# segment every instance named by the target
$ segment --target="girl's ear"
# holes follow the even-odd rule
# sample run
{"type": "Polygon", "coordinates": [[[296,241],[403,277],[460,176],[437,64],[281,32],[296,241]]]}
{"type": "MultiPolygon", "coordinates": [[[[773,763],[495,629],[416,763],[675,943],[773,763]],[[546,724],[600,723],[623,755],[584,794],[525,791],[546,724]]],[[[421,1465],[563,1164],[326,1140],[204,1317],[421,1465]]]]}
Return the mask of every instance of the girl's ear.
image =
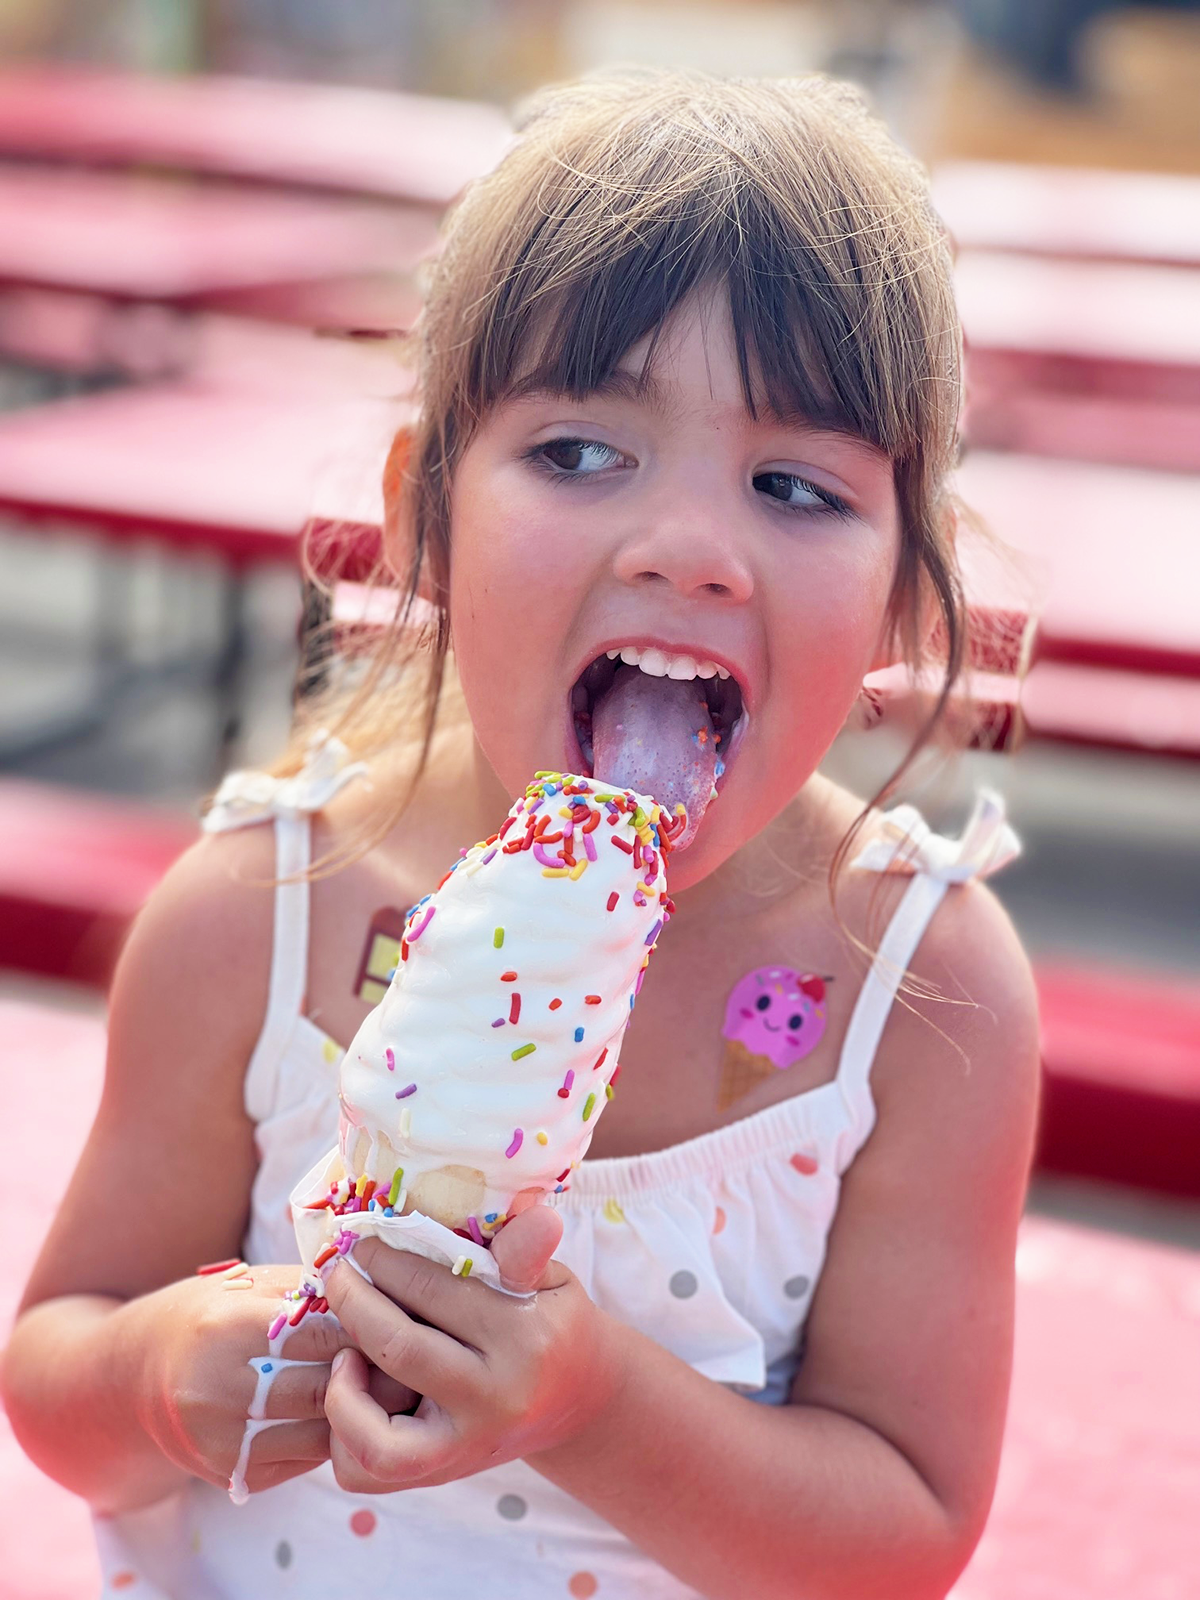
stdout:
{"type": "MultiPolygon", "coordinates": [[[[398,583],[406,583],[412,558],[413,542],[410,504],[406,486],[406,469],[413,439],[406,429],[400,429],[393,438],[383,470],[383,493],[384,511],[382,531],[382,543],[384,556],[398,583]]],[[[421,600],[431,601],[431,588],[427,565],[423,561],[417,591],[421,600]]]]}

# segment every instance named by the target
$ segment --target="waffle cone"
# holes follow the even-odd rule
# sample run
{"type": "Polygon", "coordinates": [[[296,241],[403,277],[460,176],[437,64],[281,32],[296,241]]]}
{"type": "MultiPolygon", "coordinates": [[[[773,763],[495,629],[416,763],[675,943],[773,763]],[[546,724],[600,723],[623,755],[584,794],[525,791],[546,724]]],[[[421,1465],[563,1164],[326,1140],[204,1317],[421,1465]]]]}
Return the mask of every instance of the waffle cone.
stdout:
{"type": "Polygon", "coordinates": [[[739,1040],[726,1041],[718,1092],[718,1111],[724,1111],[772,1075],[776,1070],[770,1058],[753,1053],[739,1040]]]}

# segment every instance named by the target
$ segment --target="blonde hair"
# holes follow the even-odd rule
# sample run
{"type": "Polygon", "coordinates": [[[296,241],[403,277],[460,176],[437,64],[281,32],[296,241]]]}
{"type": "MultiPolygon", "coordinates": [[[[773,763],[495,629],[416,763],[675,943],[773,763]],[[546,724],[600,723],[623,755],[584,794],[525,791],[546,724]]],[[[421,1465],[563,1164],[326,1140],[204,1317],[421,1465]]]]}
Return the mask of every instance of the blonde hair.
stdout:
{"type": "Polygon", "coordinates": [[[408,341],[421,408],[414,429],[393,447],[385,484],[389,515],[408,555],[406,573],[375,572],[378,581],[403,581],[395,625],[377,632],[356,681],[324,688],[302,701],[295,739],[275,771],[296,771],[311,727],[326,725],[360,757],[412,742],[410,785],[379,808],[366,833],[318,865],[335,870],[382,838],[405,812],[446,712],[451,491],[456,465],[480,424],[527,377],[575,397],[585,397],[639,340],[652,336],[646,371],[667,318],[696,289],[726,286],[747,410],[803,415],[863,437],[891,457],[903,539],[886,621],[897,658],[921,668],[934,613],[945,672],[937,702],[904,761],[855,822],[830,863],[831,891],[854,837],[874,806],[893,791],[942,718],[965,654],[965,623],[948,477],[957,460],[962,352],[948,237],[931,206],[925,172],[895,143],[854,86],[819,74],[792,79],[719,79],[700,72],[619,68],[539,91],[517,111],[518,139],[495,170],[470,184],[445,222],[443,249],[425,269],[423,311],[408,341]],[[412,627],[422,580],[435,607],[424,631],[412,627]]]}

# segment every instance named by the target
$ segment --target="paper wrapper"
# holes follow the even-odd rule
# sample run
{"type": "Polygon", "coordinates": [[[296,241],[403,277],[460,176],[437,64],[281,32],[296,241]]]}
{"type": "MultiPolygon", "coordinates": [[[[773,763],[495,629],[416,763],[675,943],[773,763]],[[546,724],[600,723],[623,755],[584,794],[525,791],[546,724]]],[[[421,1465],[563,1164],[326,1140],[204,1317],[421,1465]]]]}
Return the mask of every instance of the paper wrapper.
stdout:
{"type": "Polygon", "coordinates": [[[335,1147],[296,1185],[290,1196],[296,1238],[306,1273],[314,1279],[320,1274],[313,1271],[313,1261],[339,1232],[350,1232],[361,1238],[378,1238],[393,1249],[409,1251],[452,1268],[461,1257],[470,1262],[469,1275],[507,1294],[515,1293],[501,1286],[499,1270],[489,1250],[418,1211],[387,1217],[380,1210],[334,1215],[327,1209],[306,1209],[310,1204],[327,1196],[333,1183],[346,1175],[340,1155],[335,1147]]]}

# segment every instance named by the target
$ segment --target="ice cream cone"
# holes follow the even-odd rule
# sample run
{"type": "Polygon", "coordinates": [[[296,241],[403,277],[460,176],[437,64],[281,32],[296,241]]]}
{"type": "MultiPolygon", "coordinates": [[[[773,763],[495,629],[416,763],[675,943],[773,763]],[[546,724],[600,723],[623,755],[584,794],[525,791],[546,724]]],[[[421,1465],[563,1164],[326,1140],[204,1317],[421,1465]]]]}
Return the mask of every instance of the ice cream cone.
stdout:
{"type": "Polygon", "coordinates": [[[457,1163],[427,1171],[414,1178],[408,1192],[406,1211],[418,1211],[452,1229],[466,1228],[469,1215],[478,1218],[484,1211],[485,1181],[483,1172],[457,1163]]]}
{"type": "Polygon", "coordinates": [[[726,1042],[718,1093],[718,1111],[724,1111],[772,1075],[777,1069],[768,1057],[752,1053],[741,1041],[731,1040],[726,1042]]]}

